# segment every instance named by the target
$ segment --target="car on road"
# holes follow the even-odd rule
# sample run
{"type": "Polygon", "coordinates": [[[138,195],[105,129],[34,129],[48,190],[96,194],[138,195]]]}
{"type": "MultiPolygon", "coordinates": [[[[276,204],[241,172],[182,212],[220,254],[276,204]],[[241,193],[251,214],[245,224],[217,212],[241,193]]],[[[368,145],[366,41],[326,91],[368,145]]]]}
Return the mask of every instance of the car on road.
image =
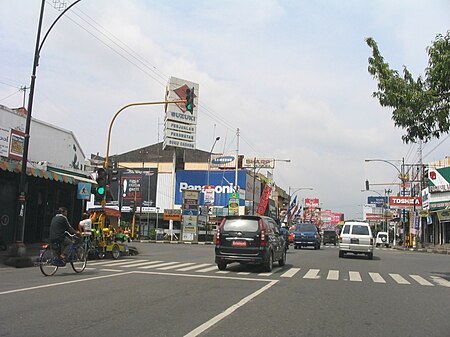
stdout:
{"type": "Polygon", "coordinates": [[[387,232],[378,232],[376,238],[375,243],[376,247],[382,246],[389,247],[390,247],[389,238],[389,236],[387,232]]]}
{"type": "Polygon", "coordinates": [[[363,254],[367,255],[368,259],[373,259],[373,246],[374,242],[371,229],[368,223],[360,222],[346,222],[342,228],[339,238],[339,257],[343,258],[346,253],[363,254]]]}
{"type": "Polygon", "coordinates": [[[241,215],[237,216],[225,216],[218,228],[216,236],[215,255],[215,262],[220,270],[225,270],[228,264],[235,262],[243,264],[257,264],[262,265],[267,272],[272,272],[274,261],[278,261],[279,266],[284,266],[286,262],[286,244],[275,221],[269,217],[254,215],[241,215]]]}
{"type": "Polygon", "coordinates": [[[317,226],[313,223],[300,223],[295,225],[294,234],[294,248],[299,249],[302,247],[312,246],[316,249],[320,249],[321,239],[317,226]]]}
{"type": "Polygon", "coordinates": [[[323,244],[324,246],[327,244],[333,244],[335,247],[336,245],[338,240],[337,239],[337,235],[336,231],[332,230],[324,230],[322,237],[323,244]]]}

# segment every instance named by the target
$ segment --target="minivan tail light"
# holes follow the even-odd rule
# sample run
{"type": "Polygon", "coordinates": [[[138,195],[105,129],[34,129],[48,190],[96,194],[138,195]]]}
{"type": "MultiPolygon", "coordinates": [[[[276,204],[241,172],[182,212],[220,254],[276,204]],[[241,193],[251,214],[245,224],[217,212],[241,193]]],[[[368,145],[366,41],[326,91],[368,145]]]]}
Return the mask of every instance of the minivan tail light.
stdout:
{"type": "Polygon", "coordinates": [[[261,218],[260,220],[261,236],[260,245],[261,247],[265,247],[267,242],[266,241],[265,229],[263,220],[261,218]]]}
{"type": "Polygon", "coordinates": [[[222,221],[219,226],[217,230],[216,237],[216,245],[220,245],[220,235],[222,227],[225,221],[225,218],[223,218],[222,221]]]}
{"type": "Polygon", "coordinates": [[[340,236],[339,235],[338,239],[341,244],[342,242],[342,237],[340,236]]]}

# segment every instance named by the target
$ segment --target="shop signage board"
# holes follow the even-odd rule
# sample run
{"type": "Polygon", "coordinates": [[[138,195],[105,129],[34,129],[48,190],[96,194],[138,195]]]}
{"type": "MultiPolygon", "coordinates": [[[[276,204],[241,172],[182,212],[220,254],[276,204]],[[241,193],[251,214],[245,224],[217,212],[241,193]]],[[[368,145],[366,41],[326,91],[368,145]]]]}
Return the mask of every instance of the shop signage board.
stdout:
{"type": "Polygon", "coordinates": [[[199,205],[198,200],[199,202],[200,191],[196,190],[182,190],[183,198],[182,218],[182,222],[181,227],[182,233],[181,237],[182,241],[198,242],[198,225],[199,205]]]}
{"type": "Polygon", "coordinates": [[[239,194],[237,193],[232,193],[229,195],[228,204],[228,214],[231,215],[239,215],[239,194]]]}
{"type": "Polygon", "coordinates": [[[168,220],[181,221],[182,217],[182,210],[180,209],[164,209],[163,218],[163,220],[168,220]]]}
{"type": "Polygon", "coordinates": [[[318,198],[306,198],[305,201],[305,208],[319,208],[320,203],[318,198]]]}
{"type": "Polygon", "coordinates": [[[422,207],[422,198],[420,197],[400,196],[390,196],[389,199],[389,206],[393,208],[403,208],[422,207]]]}
{"type": "Polygon", "coordinates": [[[255,158],[248,157],[247,159],[247,157],[243,159],[243,163],[242,166],[248,168],[264,168],[273,169],[275,166],[275,160],[272,158],[261,158],[253,157],[255,158]]]}
{"type": "Polygon", "coordinates": [[[257,209],[256,213],[260,215],[264,215],[268,204],[272,189],[273,188],[269,185],[266,185],[262,195],[261,198],[260,202],[257,209]]]}
{"type": "Polygon", "coordinates": [[[193,111],[187,111],[185,103],[167,104],[166,109],[164,134],[163,149],[164,149],[168,146],[191,149],[196,149],[196,129],[198,114],[198,104],[199,84],[189,81],[171,76],[166,87],[166,100],[170,101],[187,99],[188,92],[193,90],[194,102],[193,111]]]}
{"type": "Polygon", "coordinates": [[[190,216],[183,216],[182,225],[182,240],[185,241],[197,241],[197,230],[198,216],[188,215],[190,216]]]}

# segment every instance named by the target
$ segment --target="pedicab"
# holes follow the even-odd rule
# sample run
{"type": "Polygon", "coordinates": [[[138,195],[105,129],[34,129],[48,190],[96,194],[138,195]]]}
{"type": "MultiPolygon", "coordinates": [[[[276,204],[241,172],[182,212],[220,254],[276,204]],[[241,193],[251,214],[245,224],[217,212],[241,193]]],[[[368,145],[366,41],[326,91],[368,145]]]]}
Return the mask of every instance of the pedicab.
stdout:
{"type": "Polygon", "coordinates": [[[102,259],[109,255],[114,259],[118,259],[122,255],[130,255],[131,250],[131,255],[135,255],[137,252],[134,247],[129,247],[124,243],[129,241],[127,233],[118,226],[118,218],[120,217],[120,213],[118,210],[106,208],[100,209],[91,210],[92,229],[91,240],[92,238],[91,251],[93,251],[97,258],[102,259]]]}

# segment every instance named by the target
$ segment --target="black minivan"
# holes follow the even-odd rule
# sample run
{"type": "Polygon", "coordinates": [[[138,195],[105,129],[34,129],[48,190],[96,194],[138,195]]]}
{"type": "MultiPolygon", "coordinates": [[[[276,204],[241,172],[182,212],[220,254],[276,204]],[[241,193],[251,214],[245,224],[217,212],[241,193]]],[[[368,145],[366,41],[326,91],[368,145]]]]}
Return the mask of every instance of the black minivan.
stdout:
{"type": "Polygon", "coordinates": [[[279,266],[285,265],[286,257],[285,241],[283,237],[280,233],[276,223],[272,218],[258,215],[242,215],[238,216],[226,216],[222,221],[217,231],[216,237],[215,256],[215,262],[220,270],[225,270],[228,264],[234,262],[263,265],[267,273],[272,271],[274,261],[278,261],[279,266]]]}

